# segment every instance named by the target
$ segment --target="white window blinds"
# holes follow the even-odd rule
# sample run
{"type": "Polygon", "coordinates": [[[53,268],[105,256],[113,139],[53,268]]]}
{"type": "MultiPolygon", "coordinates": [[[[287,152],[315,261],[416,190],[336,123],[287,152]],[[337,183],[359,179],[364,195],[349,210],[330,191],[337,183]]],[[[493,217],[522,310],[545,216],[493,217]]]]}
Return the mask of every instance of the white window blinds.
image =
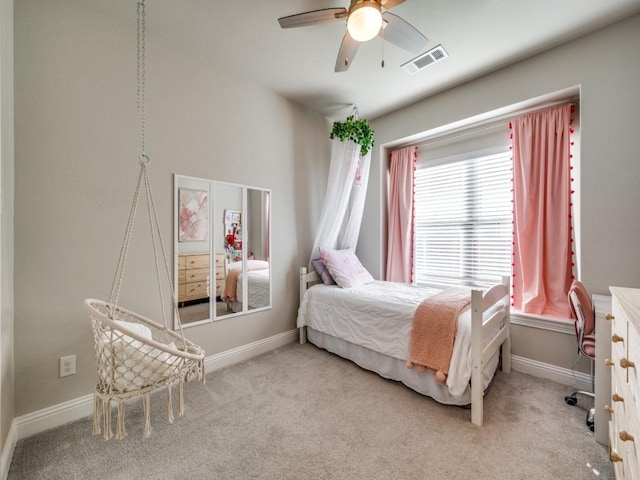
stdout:
{"type": "Polygon", "coordinates": [[[418,149],[418,166],[415,178],[415,270],[417,283],[435,286],[461,285],[482,286],[499,283],[502,275],[510,275],[512,259],[512,165],[509,147],[508,128],[480,134],[481,142],[475,142],[465,138],[465,152],[438,158],[431,156],[436,153],[450,153],[455,142],[429,149],[429,145],[418,149]],[[484,147],[478,150],[472,149],[474,144],[484,147]],[[487,142],[494,145],[487,149],[487,142]]]}

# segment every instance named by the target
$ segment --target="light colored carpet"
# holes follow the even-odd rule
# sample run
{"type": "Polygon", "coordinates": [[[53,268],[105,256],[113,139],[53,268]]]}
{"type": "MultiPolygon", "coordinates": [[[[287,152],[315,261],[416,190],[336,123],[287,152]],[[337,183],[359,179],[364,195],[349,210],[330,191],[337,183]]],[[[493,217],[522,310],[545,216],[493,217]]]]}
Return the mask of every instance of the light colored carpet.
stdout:
{"type": "Polygon", "coordinates": [[[442,405],[313,346],[294,344],[209,374],[206,385],[189,384],[186,391],[186,413],[171,425],[166,422],[165,393],[152,397],[154,431],[149,439],[143,439],[141,406],[138,401],[127,406],[128,439],[118,441],[90,435],[91,419],[85,419],[18,441],[8,480],[105,479],[480,479],[613,479],[607,449],[596,443],[584,422],[587,405],[570,407],[563,400],[571,388],[516,372],[509,375],[499,373],[486,397],[485,425],[481,428],[471,425],[469,409],[442,405]]]}

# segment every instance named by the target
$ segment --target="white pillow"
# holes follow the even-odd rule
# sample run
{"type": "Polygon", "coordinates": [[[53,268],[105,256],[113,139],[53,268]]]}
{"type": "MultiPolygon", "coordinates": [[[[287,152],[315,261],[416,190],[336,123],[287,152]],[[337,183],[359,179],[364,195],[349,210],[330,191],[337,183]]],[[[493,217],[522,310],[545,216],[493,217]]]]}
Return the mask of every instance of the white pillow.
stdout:
{"type": "MultiPolygon", "coordinates": [[[[106,332],[101,337],[108,350],[112,350],[114,357],[114,365],[113,378],[111,378],[111,368],[109,363],[102,371],[103,380],[108,383],[112,383],[114,390],[126,392],[163,380],[171,371],[173,365],[178,361],[179,357],[163,351],[158,350],[125,334],[121,331],[115,329],[113,341],[111,343],[111,334],[106,332]]],[[[152,339],[152,331],[144,324],[115,320],[118,325],[145,339],[152,339]]],[[[177,351],[176,345],[172,342],[166,346],[177,351]]]]}
{"type": "Polygon", "coordinates": [[[351,288],[373,282],[374,279],[361,263],[355,254],[351,249],[340,250],[336,250],[321,248],[321,258],[331,276],[340,287],[345,288],[351,288]]]}
{"type": "Polygon", "coordinates": [[[118,320],[115,320],[115,323],[120,326],[145,339],[152,339],[152,333],[149,327],[143,324],[118,320]]]}

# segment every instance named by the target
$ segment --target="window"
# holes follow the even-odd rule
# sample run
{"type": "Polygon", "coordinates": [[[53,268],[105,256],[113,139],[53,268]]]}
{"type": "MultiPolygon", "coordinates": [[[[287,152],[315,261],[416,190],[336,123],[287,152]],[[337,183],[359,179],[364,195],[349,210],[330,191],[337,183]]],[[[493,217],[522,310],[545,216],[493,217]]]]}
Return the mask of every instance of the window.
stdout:
{"type": "Polygon", "coordinates": [[[436,159],[421,148],[418,152],[418,164],[415,176],[415,260],[416,283],[442,287],[452,285],[485,286],[501,282],[502,275],[510,275],[512,258],[512,165],[507,131],[498,141],[504,145],[436,159]]]}
{"type": "Polygon", "coordinates": [[[513,113],[515,152],[510,151],[511,141],[505,118],[495,119],[494,123],[481,125],[432,137],[417,147],[417,167],[414,180],[414,279],[419,284],[443,288],[453,285],[462,285],[482,287],[501,282],[503,275],[512,276],[512,306],[524,312],[565,318],[568,314],[566,293],[575,274],[575,253],[578,249],[573,235],[580,225],[574,223],[574,202],[579,201],[573,182],[579,173],[569,161],[577,152],[573,149],[579,138],[575,112],[576,105],[563,102],[513,113]],[[514,199],[513,158],[516,162],[516,195],[514,199]]]}

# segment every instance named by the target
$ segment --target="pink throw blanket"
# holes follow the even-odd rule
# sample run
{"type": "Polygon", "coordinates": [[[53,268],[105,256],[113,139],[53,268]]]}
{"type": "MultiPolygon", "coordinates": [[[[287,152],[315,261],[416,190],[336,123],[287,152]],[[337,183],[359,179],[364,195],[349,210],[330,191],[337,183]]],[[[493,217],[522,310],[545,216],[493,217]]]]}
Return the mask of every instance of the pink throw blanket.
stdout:
{"type": "Polygon", "coordinates": [[[449,370],[459,315],[468,308],[471,302],[471,290],[466,287],[453,287],[427,298],[418,306],[414,314],[410,342],[410,356],[406,366],[411,369],[415,365],[420,373],[428,369],[435,371],[437,382],[445,383],[449,370]]]}
{"type": "Polygon", "coordinates": [[[227,276],[225,282],[225,287],[223,296],[223,300],[231,302],[236,301],[237,291],[237,282],[238,276],[242,273],[242,269],[231,269],[227,272],[227,276]]]}

